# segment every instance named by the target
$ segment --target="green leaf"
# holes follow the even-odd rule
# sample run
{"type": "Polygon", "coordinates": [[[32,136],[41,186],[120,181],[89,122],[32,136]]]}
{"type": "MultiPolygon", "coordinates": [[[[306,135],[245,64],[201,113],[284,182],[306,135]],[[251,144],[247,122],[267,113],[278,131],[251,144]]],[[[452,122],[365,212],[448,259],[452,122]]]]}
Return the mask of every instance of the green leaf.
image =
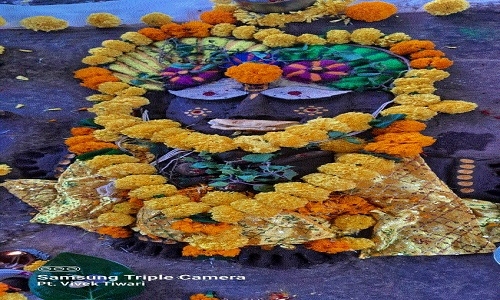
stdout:
{"type": "Polygon", "coordinates": [[[88,119],[83,119],[78,122],[78,125],[86,127],[89,127],[97,129],[103,129],[104,127],[95,123],[94,120],[94,118],[86,118],[88,119]]]}
{"type": "Polygon", "coordinates": [[[387,127],[396,121],[404,119],[407,116],[404,114],[389,114],[391,115],[384,116],[371,121],[369,123],[372,127],[379,128],[385,128],[387,127]]]}
{"type": "Polygon", "coordinates": [[[140,278],[136,280],[136,274],[128,268],[115,262],[96,257],[65,252],[58,255],[44,265],[44,267],[34,272],[29,281],[30,291],[36,296],[45,300],[66,300],[70,299],[75,300],[116,300],[125,299],[140,294],[144,289],[144,283],[140,278]],[[62,272],[61,269],[70,267],[74,270],[62,272]],[[73,288],[68,285],[72,283],[79,286],[73,288]]]}
{"type": "Polygon", "coordinates": [[[101,149],[85,153],[77,156],[76,159],[83,161],[92,159],[96,156],[103,155],[117,155],[124,154],[129,155],[129,153],[123,151],[118,149],[110,148],[103,148],[105,149],[101,149]]]}
{"type": "Polygon", "coordinates": [[[283,172],[283,177],[284,177],[289,180],[292,180],[296,175],[297,177],[298,173],[290,169],[288,169],[283,172]]]}
{"type": "Polygon", "coordinates": [[[271,158],[275,156],[276,155],[270,154],[249,154],[242,157],[242,160],[249,162],[256,163],[260,163],[269,161],[271,158]]]}
{"type": "Polygon", "coordinates": [[[328,134],[329,138],[332,139],[337,139],[341,138],[345,136],[345,133],[344,132],[336,131],[329,131],[328,134]]]}
{"type": "Polygon", "coordinates": [[[212,219],[212,215],[209,213],[200,213],[198,214],[197,214],[189,216],[190,219],[196,222],[205,223],[220,223],[212,219]]]}
{"type": "Polygon", "coordinates": [[[252,186],[253,188],[253,190],[260,192],[269,192],[274,191],[274,186],[270,184],[257,184],[252,186]]]}
{"type": "Polygon", "coordinates": [[[214,162],[197,162],[193,164],[192,163],[191,167],[199,169],[217,168],[218,166],[218,164],[214,162]]]}
{"type": "Polygon", "coordinates": [[[237,178],[242,180],[246,182],[251,182],[255,181],[256,177],[257,176],[251,175],[241,175],[237,176],[237,178]]]}
{"type": "Polygon", "coordinates": [[[209,182],[209,186],[214,187],[224,187],[228,185],[228,183],[227,182],[219,181],[215,181],[210,183],[209,182]]]}
{"type": "Polygon", "coordinates": [[[358,139],[354,137],[348,136],[344,137],[343,139],[350,143],[355,144],[361,144],[361,141],[358,139]]]}

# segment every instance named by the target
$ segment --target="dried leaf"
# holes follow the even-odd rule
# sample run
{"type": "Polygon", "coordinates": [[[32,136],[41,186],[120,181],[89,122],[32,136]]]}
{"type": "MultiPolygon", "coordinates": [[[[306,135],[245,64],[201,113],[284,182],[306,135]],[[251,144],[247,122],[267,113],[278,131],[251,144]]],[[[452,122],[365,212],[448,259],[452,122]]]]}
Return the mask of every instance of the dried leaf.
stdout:
{"type": "Polygon", "coordinates": [[[16,76],[16,79],[26,81],[30,79],[24,76],[18,75],[20,76],[16,76]]]}
{"type": "Polygon", "coordinates": [[[25,107],[25,105],[23,104],[18,104],[14,107],[17,109],[25,107]]]}
{"type": "Polygon", "coordinates": [[[27,49],[18,49],[18,51],[23,52],[29,53],[33,52],[33,50],[27,49]]]}
{"type": "Polygon", "coordinates": [[[46,111],[60,111],[63,109],[61,108],[50,108],[46,109],[46,111]]]}

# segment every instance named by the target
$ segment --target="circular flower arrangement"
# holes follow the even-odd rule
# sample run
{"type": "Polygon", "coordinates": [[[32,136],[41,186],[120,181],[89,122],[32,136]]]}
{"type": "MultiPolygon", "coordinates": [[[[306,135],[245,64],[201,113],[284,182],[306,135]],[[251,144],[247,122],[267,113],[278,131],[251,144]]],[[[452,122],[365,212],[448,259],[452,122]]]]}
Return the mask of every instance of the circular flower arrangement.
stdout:
{"type": "MultiPolygon", "coordinates": [[[[324,37],[300,39],[269,31],[266,37],[253,32],[263,41],[233,39],[228,36],[203,37],[207,30],[216,24],[184,24],[167,23],[161,26],[162,35],[155,30],[145,30],[123,36],[133,36],[138,43],[128,40],[104,41],[103,47],[120,51],[121,55],[100,60],[93,55],[83,59],[93,66],[74,72],[84,85],[102,92],[87,98],[97,103],[88,110],[97,116],[86,123],[88,128],[75,128],[72,132],[74,136],[66,141],[71,151],[79,154],[78,159],[60,180],[93,177],[92,185],[98,185],[94,197],[99,204],[85,218],[84,228],[117,238],[129,236],[133,230],[154,239],[163,239],[171,243],[184,243],[183,256],[237,256],[243,246],[292,247],[300,244],[311,250],[328,253],[368,249],[376,245],[372,240],[356,236],[359,232],[373,227],[376,221],[369,213],[377,207],[355,193],[392,172],[400,162],[417,156],[435,140],[420,133],[426,127],[422,122],[440,113],[460,113],[473,110],[476,104],[455,100],[442,100],[434,94],[434,83],[450,75],[442,70],[452,63],[439,52],[428,52],[436,46],[430,41],[413,40],[403,33],[385,34],[371,28],[346,32],[350,42],[388,48],[389,52],[345,43],[346,31],[331,30],[324,37]],[[243,84],[269,84],[286,77],[301,81],[320,83],[332,89],[352,89],[375,88],[389,90],[396,96],[391,107],[382,107],[374,113],[349,112],[330,118],[320,118],[263,134],[227,136],[197,132],[169,119],[151,120],[137,116],[141,108],[151,102],[143,95],[148,91],[163,91],[167,82],[186,82],[185,87],[215,79],[216,68],[231,65],[229,57],[242,53],[253,53],[251,60],[226,68],[226,75],[243,84]],[[324,150],[335,160],[321,163],[317,170],[299,178],[289,165],[275,163],[274,159],[282,159],[281,153],[292,149],[299,150],[299,156],[316,155],[324,150]],[[183,188],[170,183],[174,180],[164,173],[173,163],[187,174],[207,175],[207,182],[183,188]],[[394,54],[407,56],[411,62],[424,58],[430,58],[429,64],[414,64],[416,69],[408,70],[408,64],[394,54]],[[175,68],[175,63],[200,62],[207,68],[198,66],[190,70],[175,68]],[[242,151],[235,166],[225,160],[226,154],[242,151]],[[167,148],[160,157],[153,154],[157,146],[167,148]],[[176,38],[174,47],[162,39],[176,38]],[[264,64],[271,52],[274,64],[264,64]],[[312,40],[315,44],[297,44],[312,40]],[[146,37],[138,40],[138,34],[146,37]],[[242,185],[249,188],[240,191],[242,185]]],[[[56,221],[40,213],[33,220],[46,223],[56,221]]],[[[253,29],[235,30],[239,34],[253,29]]]]}

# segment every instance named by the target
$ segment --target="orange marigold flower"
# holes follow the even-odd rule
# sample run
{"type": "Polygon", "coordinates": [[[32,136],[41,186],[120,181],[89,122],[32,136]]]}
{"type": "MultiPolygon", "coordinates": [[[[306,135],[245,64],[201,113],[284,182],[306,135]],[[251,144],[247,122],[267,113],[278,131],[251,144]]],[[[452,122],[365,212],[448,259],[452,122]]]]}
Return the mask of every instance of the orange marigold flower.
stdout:
{"type": "Polygon", "coordinates": [[[427,50],[423,50],[413,53],[410,55],[410,59],[415,59],[429,57],[444,57],[445,55],[445,53],[439,50],[431,49],[427,50]]]}
{"type": "Polygon", "coordinates": [[[206,11],[200,14],[200,19],[204,22],[209,24],[214,25],[222,23],[228,23],[233,24],[237,21],[232,12],[220,9],[215,9],[211,11],[206,11]]]}
{"type": "Polygon", "coordinates": [[[349,251],[351,250],[351,247],[349,243],[345,241],[338,240],[322,239],[323,240],[318,240],[309,242],[305,244],[305,247],[312,250],[319,252],[325,253],[332,254],[349,251]]]}
{"type": "Polygon", "coordinates": [[[398,10],[396,6],[390,3],[379,1],[374,1],[372,2],[364,2],[353,5],[346,8],[345,12],[346,16],[352,19],[357,20],[368,22],[372,22],[379,21],[386,19],[395,14],[398,10]]]}
{"type": "MultiPolygon", "coordinates": [[[[189,245],[184,247],[182,251],[182,255],[187,257],[188,256],[192,257],[205,256],[215,256],[234,257],[240,254],[240,248],[225,250],[208,250],[202,249],[189,245]]],[[[203,299],[205,298],[200,298],[203,299]]],[[[212,299],[214,298],[209,298],[212,299]]]]}
{"type": "Polygon", "coordinates": [[[97,229],[97,233],[110,236],[113,238],[127,238],[131,236],[132,236],[132,231],[129,229],[124,227],[110,226],[104,226],[97,229]]]}
{"type": "Polygon", "coordinates": [[[5,293],[10,289],[9,285],[6,284],[2,282],[0,282],[0,296],[2,296],[8,293],[5,293]]]}
{"type": "Polygon", "coordinates": [[[159,28],[166,33],[168,37],[182,38],[187,36],[187,34],[186,30],[184,26],[176,23],[170,23],[163,25],[159,28]]]}
{"type": "Polygon", "coordinates": [[[213,224],[196,222],[188,218],[186,218],[181,220],[173,222],[170,227],[173,229],[182,231],[186,233],[201,233],[209,235],[213,235],[218,234],[232,228],[231,224],[221,223],[213,224]]]}
{"type": "Polygon", "coordinates": [[[144,202],[143,200],[138,198],[133,197],[128,200],[128,204],[129,202],[133,208],[140,208],[144,206],[144,202]]]}
{"type": "Polygon", "coordinates": [[[384,141],[379,141],[381,142],[368,143],[364,148],[366,151],[379,153],[383,153],[400,157],[415,157],[423,152],[423,148],[418,144],[400,144],[384,141]]]}
{"type": "Polygon", "coordinates": [[[426,128],[426,124],[425,123],[413,120],[398,120],[393,123],[387,127],[385,128],[376,128],[371,131],[375,135],[380,135],[388,133],[393,133],[414,132],[418,132],[422,131],[426,128]]]}
{"type": "Polygon", "coordinates": [[[98,141],[97,140],[93,135],[89,134],[90,135],[82,135],[74,136],[70,137],[65,140],[65,144],[70,147],[81,143],[94,142],[98,141]]]}
{"type": "Polygon", "coordinates": [[[383,141],[395,143],[414,144],[418,144],[422,146],[428,146],[432,145],[435,141],[435,139],[429,136],[425,136],[418,132],[410,132],[398,133],[391,132],[376,136],[375,139],[376,142],[383,141]]]}
{"type": "Polygon", "coordinates": [[[71,152],[79,155],[80,154],[91,152],[97,150],[108,148],[118,149],[116,148],[118,148],[115,144],[106,142],[84,142],[86,143],[81,143],[74,145],[70,146],[67,150],[71,152]]]}
{"type": "Polygon", "coordinates": [[[94,130],[95,129],[93,129],[89,127],[74,127],[73,129],[72,127],[70,131],[72,136],[78,136],[91,135],[94,130]]]}
{"type": "Polygon", "coordinates": [[[109,74],[110,75],[102,75],[86,78],[83,81],[80,85],[94,90],[97,90],[99,85],[105,82],[116,82],[120,81],[120,79],[114,76],[109,74]]]}
{"type": "Polygon", "coordinates": [[[327,201],[319,202],[310,202],[304,207],[297,210],[300,214],[328,219],[332,219],[340,215],[369,214],[371,210],[377,209],[376,207],[363,198],[358,196],[350,195],[331,195],[327,201]]]}
{"type": "Polygon", "coordinates": [[[110,75],[113,73],[109,70],[104,68],[99,67],[95,67],[91,67],[83,68],[78,70],[74,72],[74,78],[81,79],[83,80],[87,78],[106,75],[110,75]]]}
{"type": "Polygon", "coordinates": [[[431,41],[427,40],[410,40],[408,41],[403,41],[394,45],[390,48],[390,51],[396,54],[401,55],[406,55],[417,52],[423,50],[430,50],[435,48],[435,44],[431,41]]]}
{"type": "Polygon", "coordinates": [[[245,63],[235,66],[228,68],[225,75],[238,81],[242,83],[249,84],[267,84],[272,82],[280,78],[282,74],[282,70],[278,66],[256,63],[249,62],[245,62],[245,63]]]}
{"type": "Polygon", "coordinates": [[[412,60],[411,59],[410,65],[412,68],[421,69],[428,68],[445,69],[453,65],[453,61],[447,58],[443,57],[434,57],[430,58],[426,57],[428,58],[420,58],[412,60]]]}
{"type": "Polygon", "coordinates": [[[161,41],[166,39],[169,37],[167,33],[166,33],[160,29],[151,27],[146,27],[148,28],[143,28],[137,31],[139,33],[155,41],[161,41]]]}
{"type": "Polygon", "coordinates": [[[213,26],[213,25],[200,21],[189,21],[191,22],[184,23],[183,26],[187,32],[188,36],[201,38],[210,36],[210,30],[213,26]]]}

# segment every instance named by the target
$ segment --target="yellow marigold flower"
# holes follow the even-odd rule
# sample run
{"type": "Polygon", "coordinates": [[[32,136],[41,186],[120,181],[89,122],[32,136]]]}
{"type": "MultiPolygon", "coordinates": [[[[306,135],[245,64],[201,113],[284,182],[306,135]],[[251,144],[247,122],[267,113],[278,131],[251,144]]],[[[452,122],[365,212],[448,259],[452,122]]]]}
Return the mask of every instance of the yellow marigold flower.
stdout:
{"type": "Polygon", "coordinates": [[[304,147],[309,144],[309,140],[303,137],[294,134],[289,132],[279,131],[277,132],[269,132],[263,135],[263,138],[268,141],[271,145],[279,147],[283,147],[298,148],[304,147]]]}
{"type": "Polygon", "coordinates": [[[232,32],[232,34],[235,38],[239,39],[243,39],[247,40],[252,39],[253,35],[256,31],[257,30],[255,26],[250,26],[252,25],[248,26],[239,26],[235,28],[232,32]]]}
{"type": "Polygon", "coordinates": [[[227,37],[231,36],[233,31],[237,26],[233,24],[227,23],[221,23],[213,26],[210,31],[211,35],[221,37],[227,37]]]}
{"type": "Polygon", "coordinates": [[[266,29],[261,29],[256,32],[253,36],[253,38],[259,41],[263,41],[267,36],[274,34],[280,34],[285,33],[281,30],[276,28],[268,28],[266,29]]]}
{"type": "Polygon", "coordinates": [[[88,50],[88,54],[89,53],[93,55],[99,55],[113,57],[117,57],[123,54],[124,53],[118,50],[102,47],[96,47],[88,50]]]}
{"type": "Polygon", "coordinates": [[[95,54],[97,55],[91,55],[84,57],[81,61],[82,63],[93,66],[105,64],[110,63],[116,60],[116,58],[108,56],[100,55],[95,54]]]}
{"type": "Polygon", "coordinates": [[[371,248],[375,246],[375,244],[372,240],[365,238],[361,238],[347,237],[348,236],[339,238],[339,241],[346,242],[350,247],[354,251],[367,249],[371,248]]]}
{"type": "Polygon", "coordinates": [[[398,95],[393,99],[395,103],[403,105],[422,106],[427,106],[441,101],[440,96],[428,93],[429,94],[402,94],[398,95]]]}
{"type": "Polygon", "coordinates": [[[7,22],[4,18],[0,16],[0,26],[4,26],[7,22]]]}
{"type": "Polygon", "coordinates": [[[343,123],[337,119],[335,118],[320,118],[322,117],[308,121],[306,124],[311,127],[320,129],[328,131],[337,131],[346,133],[354,131],[347,124],[343,123]]]}
{"type": "Polygon", "coordinates": [[[321,149],[321,150],[334,152],[339,153],[351,153],[356,152],[363,149],[365,142],[364,140],[355,137],[351,137],[353,138],[358,142],[354,143],[344,139],[339,139],[322,142],[319,145],[321,149]]]}
{"type": "Polygon", "coordinates": [[[129,191],[128,195],[133,198],[144,199],[142,200],[158,197],[164,197],[171,196],[177,193],[177,189],[174,185],[168,184],[161,184],[159,185],[150,185],[137,188],[129,191]]]}
{"type": "Polygon", "coordinates": [[[162,213],[166,216],[170,218],[176,218],[178,219],[188,217],[196,214],[203,213],[209,211],[211,207],[205,203],[197,202],[188,202],[190,203],[185,203],[175,206],[173,206],[162,209],[162,213]]]}
{"type": "Polygon", "coordinates": [[[278,183],[273,186],[276,192],[286,193],[297,197],[307,199],[307,200],[320,202],[328,199],[330,191],[317,187],[307,183],[297,182],[288,182],[284,183],[278,183]]]}
{"type": "Polygon", "coordinates": [[[290,22],[289,18],[285,15],[277,13],[270,13],[265,15],[264,15],[256,21],[258,25],[265,27],[283,27],[286,23],[290,22]]]}
{"type": "Polygon", "coordinates": [[[96,102],[108,101],[113,99],[114,97],[114,95],[98,94],[93,94],[95,95],[87,96],[85,99],[89,101],[96,102]]]}
{"type": "MultiPolygon", "coordinates": [[[[110,120],[106,122],[105,123],[106,129],[104,130],[109,131],[113,131],[117,133],[121,131],[121,130],[137,124],[141,122],[141,120],[134,119],[120,118],[121,119],[110,120]]],[[[94,136],[96,136],[95,132],[94,131],[94,136]]]]}
{"type": "Polygon", "coordinates": [[[135,218],[127,214],[111,212],[107,212],[109,213],[104,213],[99,215],[97,219],[97,221],[101,224],[105,226],[113,226],[120,227],[127,226],[135,222],[135,218]]]}
{"type": "Polygon", "coordinates": [[[124,82],[105,82],[98,85],[98,91],[105,94],[111,95],[115,95],[119,92],[129,87],[130,87],[130,85],[124,82]]]}
{"type": "Polygon", "coordinates": [[[195,151],[199,152],[203,152],[218,153],[224,152],[237,149],[238,147],[233,141],[232,139],[226,136],[222,136],[215,134],[213,135],[204,135],[203,139],[204,143],[200,143],[193,147],[195,151]]]}
{"type": "MultiPolygon", "coordinates": [[[[15,292],[17,293],[7,293],[3,294],[1,300],[28,300],[28,299],[25,295],[15,292]]],[[[0,284],[2,284],[1,282],[0,284]]]]}
{"type": "Polygon", "coordinates": [[[264,192],[256,194],[254,198],[258,201],[264,204],[264,205],[279,209],[294,210],[305,206],[309,201],[306,199],[290,195],[291,194],[276,191],[274,192],[264,192]]]}
{"type": "Polygon", "coordinates": [[[431,85],[432,83],[433,82],[429,79],[424,77],[407,77],[403,78],[398,78],[393,81],[393,84],[398,87],[401,86],[416,85],[420,86],[421,85],[431,85]]]}
{"type": "Polygon", "coordinates": [[[306,248],[319,252],[327,253],[330,254],[334,254],[342,252],[351,251],[352,251],[351,247],[349,243],[345,241],[325,239],[320,239],[322,240],[317,240],[311,241],[305,244],[306,248]]]}
{"type": "Polygon", "coordinates": [[[150,45],[153,41],[153,40],[142,34],[138,32],[132,31],[122,34],[120,37],[123,41],[132,43],[139,46],[150,45]]]}
{"type": "Polygon", "coordinates": [[[238,147],[245,151],[256,153],[271,153],[279,150],[281,148],[274,146],[269,142],[265,140],[262,136],[254,135],[252,136],[239,136],[233,139],[238,147]]]}
{"type": "Polygon", "coordinates": [[[380,30],[373,28],[359,28],[361,29],[357,29],[352,32],[350,37],[353,42],[363,45],[375,45],[380,38],[384,35],[380,30]]]}
{"type": "Polygon", "coordinates": [[[188,203],[192,203],[191,199],[187,196],[183,195],[173,195],[169,196],[151,199],[144,202],[144,207],[156,210],[162,210],[171,207],[176,207],[180,205],[188,203]]]}
{"type": "Polygon", "coordinates": [[[400,106],[395,106],[382,110],[380,114],[384,116],[392,114],[406,114],[406,119],[415,120],[425,121],[430,119],[437,115],[438,113],[426,107],[415,106],[409,105],[398,105],[400,106]]]}
{"type": "Polygon", "coordinates": [[[93,170],[95,171],[112,165],[124,163],[132,163],[139,162],[139,159],[135,158],[135,157],[123,154],[119,154],[121,155],[102,155],[96,156],[90,160],[86,161],[87,166],[88,166],[93,170]]]}
{"type": "Polygon", "coordinates": [[[333,163],[328,163],[318,167],[318,171],[327,174],[336,176],[345,179],[353,181],[357,183],[370,182],[381,174],[373,170],[360,166],[354,164],[335,162],[333,163]]]}
{"type": "Polygon", "coordinates": [[[143,174],[147,174],[151,175],[156,173],[156,168],[150,164],[144,163],[121,163],[123,164],[118,164],[110,166],[100,169],[97,173],[98,175],[110,178],[122,178],[131,175],[143,174]]]}
{"type": "Polygon", "coordinates": [[[135,49],[136,45],[134,44],[119,40],[105,40],[100,44],[104,47],[117,50],[125,53],[128,52],[132,51],[135,49]]]}
{"type": "MultiPolygon", "coordinates": [[[[97,116],[106,115],[125,115],[123,116],[131,115],[133,111],[133,108],[129,106],[116,105],[102,106],[98,106],[94,105],[93,107],[87,109],[88,113],[89,112],[95,113],[97,116]]],[[[107,101],[110,102],[112,101],[107,101]]]]}
{"type": "Polygon", "coordinates": [[[320,173],[312,173],[302,177],[304,181],[315,186],[331,191],[347,191],[356,188],[356,183],[353,181],[341,178],[336,176],[320,173]]]}
{"type": "MultiPolygon", "coordinates": [[[[145,139],[149,139],[150,138],[156,133],[168,128],[169,127],[162,124],[156,124],[154,123],[150,124],[150,122],[145,122],[143,123],[137,124],[122,130],[121,133],[133,138],[145,139]]],[[[172,121],[171,121],[173,125],[175,123],[179,125],[175,127],[180,127],[180,124],[176,122],[172,121]]],[[[174,125],[170,126],[174,127],[174,125]]]]}
{"type": "Polygon", "coordinates": [[[371,2],[364,2],[352,5],[347,7],[345,11],[346,16],[352,19],[357,20],[368,22],[374,22],[383,20],[388,18],[396,13],[398,9],[395,5],[390,3],[379,1],[373,1],[371,2]]]}
{"type": "Polygon", "coordinates": [[[100,130],[96,130],[93,132],[93,136],[98,140],[108,142],[113,142],[117,141],[121,138],[121,134],[120,136],[119,132],[111,130],[112,129],[98,129],[100,130]]]}
{"type": "Polygon", "coordinates": [[[273,34],[266,37],[264,39],[262,42],[266,46],[274,48],[279,47],[290,47],[296,44],[297,40],[297,37],[293,35],[284,33],[280,33],[282,34],[273,34]]]}
{"type": "Polygon", "coordinates": [[[381,37],[375,44],[381,47],[388,48],[398,43],[403,41],[407,41],[411,40],[411,36],[405,33],[399,32],[397,32],[381,37]]]}
{"type": "Polygon", "coordinates": [[[0,164],[0,176],[3,176],[9,174],[11,172],[11,168],[8,165],[4,164],[0,164]]]}
{"type": "Polygon", "coordinates": [[[94,117],[94,121],[95,123],[106,127],[108,123],[109,123],[113,122],[117,120],[132,120],[137,122],[141,122],[142,120],[141,118],[135,117],[131,115],[111,114],[107,115],[94,117]]]}
{"type": "Polygon", "coordinates": [[[248,199],[248,198],[245,194],[237,192],[214,191],[210,191],[201,198],[200,201],[209,205],[212,206],[226,205],[231,203],[232,202],[237,200],[248,199]]]}
{"type": "Polygon", "coordinates": [[[157,185],[166,183],[166,178],[160,175],[146,175],[140,174],[142,175],[131,175],[121,178],[117,179],[115,182],[115,186],[117,189],[128,190],[132,190],[143,186],[150,185],[157,185]]]}
{"type": "Polygon", "coordinates": [[[334,225],[343,231],[346,231],[350,233],[356,233],[361,230],[369,228],[375,225],[376,221],[371,216],[365,215],[341,215],[334,219],[334,225]]]}
{"type": "Polygon", "coordinates": [[[122,202],[114,205],[112,209],[112,212],[126,214],[130,215],[135,214],[138,212],[139,208],[133,205],[132,203],[128,202],[122,202]]]}
{"type": "Polygon", "coordinates": [[[351,40],[351,34],[349,31],[345,30],[328,30],[326,34],[326,39],[328,43],[333,44],[346,44],[350,42],[351,40]]]}
{"type": "Polygon", "coordinates": [[[312,124],[308,123],[306,124],[289,126],[285,128],[285,132],[288,133],[298,136],[309,141],[319,141],[328,139],[328,131],[311,125],[312,124]]]}
{"type": "MultiPolygon", "coordinates": [[[[134,108],[139,108],[150,103],[149,99],[145,97],[139,96],[116,96],[112,101],[117,104],[120,105],[125,105],[130,106],[134,108]]],[[[111,103],[109,102],[105,103],[101,105],[108,105],[111,103]]]]}
{"type": "Polygon", "coordinates": [[[192,132],[186,129],[180,128],[167,128],[153,134],[150,139],[154,142],[161,142],[171,147],[176,148],[180,148],[184,149],[185,147],[183,140],[185,138],[192,132]]]}
{"type": "Polygon", "coordinates": [[[300,43],[308,45],[324,45],[327,43],[326,39],[322,38],[317,35],[313,34],[301,34],[301,35],[297,37],[297,43],[300,43]]]}
{"type": "Polygon", "coordinates": [[[37,260],[23,267],[23,271],[34,272],[39,268],[47,263],[49,261],[43,260],[37,260]]]}
{"type": "Polygon", "coordinates": [[[436,16],[443,16],[452,14],[464,11],[470,7],[470,3],[465,0],[435,0],[424,4],[423,8],[429,13],[436,16]]]}
{"type": "Polygon", "coordinates": [[[346,154],[339,155],[336,161],[342,163],[354,164],[372,170],[376,171],[384,175],[392,172],[395,167],[395,162],[390,160],[365,154],[350,153],[346,154]]]}
{"type": "Polygon", "coordinates": [[[334,119],[344,124],[345,124],[354,131],[363,131],[368,129],[372,127],[369,124],[367,124],[375,118],[370,114],[368,113],[352,112],[347,112],[349,113],[344,113],[336,116],[334,119]]]}
{"type": "Polygon", "coordinates": [[[139,87],[131,86],[118,92],[117,93],[118,96],[124,96],[128,97],[129,96],[140,96],[144,95],[147,91],[146,89],[139,87]]]}
{"type": "Polygon", "coordinates": [[[121,23],[121,19],[115,15],[108,13],[100,12],[102,13],[93,13],[88,16],[86,20],[86,23],[92,26],[94,26],[98,28],[111,28],[118,27],[121,23]]]}
{"type": "Polygon", "coordinates": [[[391,92],[396,95],[405,94],[411,94],[415,93],[424,94],[432,94],[436,89],[432,84],[411,85],[405,85],[397,86],[391,89],[391,92]]]}
{"type": "Polygon", "coordinates": [[[246,199],[238,200],[231,202],[230,206],[235,209],[244,213],[264,218],[272,217],[278,214],[281,210],[273,206],[268,206],[258,201],[251,199],[250,200],[246,199]]]}
{"type": "Polygon", "coordinates": [[[215,235],[204,235],[206,234],[193,235],[185,239],[190,245],[206,250],[221,250],[234,249],[246,246],[248,243],[248,238],[242,235],[242,228],[235,226],[231,229],[215,235]]]}
{"type": "Polygon", "coordinates": [[[213,220],[220,222],[228,223],[231,224],[235,224],[245,218],[245,214],[244,213],[239,211],[228,205],[220,205],[218,206],[212,207],[209,211],[213,220]]]}
{"type": "Polygon", "coordinates": [[[68,28],[68,23],[67,21],[50,16],[34,16],[32,17],[25,18],[20,21],[20,25],[25,28],[36,31],[45,31],[45,32],[62,30],[68,28]]]}
{"type": "Polygon", "coordinates": [[[426,78],[430,80],[433,82],[439,81],[448,78],[450,75],[450,73],[446,71],[437,69],[412,69],[405,73],[405,77],[413,77],[426,78]]]}
{"type": "Polygon", "coordinates": [[[432,110],[438,112],[452,114],[463,113],[472,111],[476,109],[477,108],[477,104],[476,103],[458,100],[444,100],[440,102],[427,106],[432,110]]]}
{"type": "Polygon", "coordinates": [[[166,14],[159,12],[153,12],[142,16],[140,20],[147,25],[151,27],[161,27],[161,26],[172,22],[172,17],[166,14]]]}

